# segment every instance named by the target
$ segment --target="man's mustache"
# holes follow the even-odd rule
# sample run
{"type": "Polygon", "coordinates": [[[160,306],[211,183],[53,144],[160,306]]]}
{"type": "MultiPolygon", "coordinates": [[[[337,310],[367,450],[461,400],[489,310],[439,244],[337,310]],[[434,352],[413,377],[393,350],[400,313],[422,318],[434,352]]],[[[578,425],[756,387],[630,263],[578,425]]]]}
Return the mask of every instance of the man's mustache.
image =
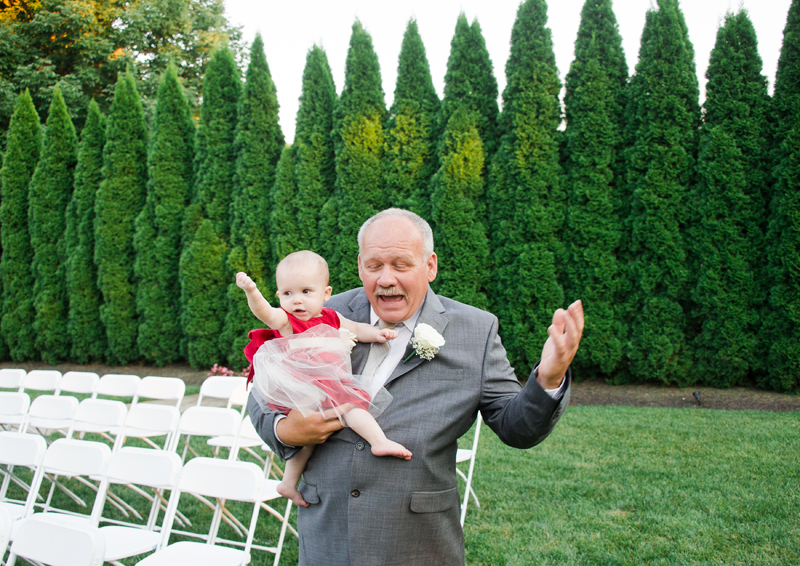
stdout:
{"type": "Polygon", "coordinates": [[[406,296],[406,294],[403,290],[398,287],[394,286],[390,286],[388,287],[377,287],[374,292],[374,296],[406,296]]]}

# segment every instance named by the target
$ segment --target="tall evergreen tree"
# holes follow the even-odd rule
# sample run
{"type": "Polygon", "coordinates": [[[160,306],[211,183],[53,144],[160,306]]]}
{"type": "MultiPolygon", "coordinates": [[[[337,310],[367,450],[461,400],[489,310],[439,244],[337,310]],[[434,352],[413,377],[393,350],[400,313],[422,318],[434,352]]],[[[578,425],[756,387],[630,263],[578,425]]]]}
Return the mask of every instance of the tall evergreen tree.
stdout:
{"type": "Polygon", "coordinates": [[[471,110],[477,112],[477,124],[487,163],[498,147],[500,133],[498,129],[498,88],[493,69],[479,23],[475,20],[470,26],[463,11],[459,16],[452,42],[445,76],[444,97],[441,104],[439,124],[442,131],[459,106],[466,105],[471,110]]]}
{"type": "Polygon", "coordinates": [[[490,193],[488,198],[495,267],[493,271],[493,309],[500,318],[501,331],[513,365],[525,374],[539,357],[554,310],[563,304],[563,290],[557,280],[556,259],[563,257],[562,246],[558,235],[564,221],[565,200],[557,137],[560,115],[559,91],[561,87],[556,67],[550,31],[546,26],[546,6],[544,0],[527,0],[520,5],[512,31],[510,56],[506,65],[507,85],[503,94],[503,113],[500,120],[503,131],[501,145],[492,163],[490,193]]]}
{"type": "Polygon", "coordinates": [[[484,188],[482,173],[484,165],[483,148],[477,128],[477,113],[465,107],[461,107],[451,116],[444,133],[444,139],[440,149],[442,165],[433,179],[432,215],[435,225],[435,238],[439,263],[439,272],[436,283],[437,292],[459,301],[481,308],[487,308],[486,296],[483,292],[489,256],[488,243],[482,223],[479,219],[476,202],[482,195],[484,188]]]}
{"type": "Polygon", "coordinates": [[[66,209],[72,197],[74,182],[74,171],[77,159],[76,150],[77,137],[59,86],[54,91],[45,133],[42,154],[31,181],[29,211],[30,230],[33,253],[32,269],[35,280],[33,289],[36,314],[34,325],[36,333],[36,346],[45,361],[53,364],[67,359],[70,351],[70,342],[67,330],[68,310],[65,276],[66,252],[65,243],[66,209]]]}
{"type": "MultiPolygon", "coordinates": [[[[272,279],[269,211],[273,210],[271,191],[275,177],[276,166],[285,142],[278,120],[277,92],[268,67],[261,35],[256,35],[251,48],[251,56],[239,109],[236,139],[237,163],[231,211],[231,251],[228,258],[229,274],[245,271],[264,292],[272,286],[264,284],[272,279]]],[[[236,367],[248,365],[243,350],[249,341],[247,333],[256,323],[242,291],[231,278],[228,287],[228,305],[222,342],[229,366],[236,367]]]]}
{"type": "Polygon", "coordinates": [[[180,357],[180,339],[182,332],[179,318],[174,315],[180,308],[179,264],[181,247],[181,231],[183,216],[190,197],[193,180],[193,167],[195,126],[174,65],[169,65],[161,79],[153,121],[148,160],[148,180],[145,206],[137,218],[134,245],[136,252],[134,271],[137,279],[136,306],[139,320],[137,344],[142,358],[158,366],[176,362],[180,357]]]}
{"type": "Polygon", "coordinates": [[[631,195],[631,238],[628,250],[628,263],[632,288],[627,306],[631,329],[627,352],[633,377],[640,380],[658,379],[666,383],[689,383],[695,378],[686,344],[686,304],[689,291],[684,226],[690,221],[688,197],[694,178],[700,118],[698,98],[699,94],[692,48],[677,0],[658,0],[658,9],[648,11],[635,76],[631,79],[629,108],[634,132],[634,144],[628,155],[628,178],[631,195]]]}
{"type": "Polygon", "coordinates": [[[269,221],[273,227],[272,236],[271,273],[266,274],[263,283],[265,287],[258,285],[260,289],[275,291],[274,270],[278,262],[291,253],[304,249],[301,244],[304,240],[299,223],[295,221],[298,197],[297,183],[294,173],[293,157],[297,153],[290,147],[285,147],[282,152],[277,167],[274,186],[271,195],[273,207],[269,216],[269,221]]]}
{"type": "Polygon", "coordinates": [[[620,210],[625,180],[618,177],[622,156],[622,125],[628,72],[616,19],[609,0],[587,0],[583,7],[575,48],[575,58],[566,77],[565,107],[567,126],[565,133],[568,210],[564,236],[567,253],[565,280],[568,302],[581,298],[586,306],[586,324],[581,347],[573,365],[582,374],[611,376],[621,361],[625,327],[618,304],[622,300],[626,278],[617,257],[623,231],[620,210]]]}
{"type": "Polygon", "coordinates": [[[767,372],[758,379],[760,384],[782,391],[797,388],[800,382],[800,332],[800,285],[798,275],[800,271],[800,150],[800,0],[793,0],[789,9],[779,61],[772,104],[772,119],[774,126],[771,142],[774,188],[770,203],[770,212],[767,233],[767,247],[769,254],[769,278],[772,282],[769,297],[769,310],[765,318],[763,337],[769,350],[767,372]]]}
{"type": "Polygon", "coordinates": [[[333,257],[326,258],[332,266],[338,266],[338,272],[332,273],[332,285],[343,291],[360,285],[355,258],[358,252],[356,237],[361,224],[370,217],[385,207],[385,196],[381,186],[381,179],[386,113],[378,59],[372,45],[372,38],[357,20],[353,25],[345,71],[345,85],[335,112],[334,136],[336,152],[337,190],[340,194],[339,207],[339,232],[333,257]]]}
{"type": "Polygon", "coordinates": [[[219,336],[223,329],[226,309],[226,291],[228,284],[225,267],[226,246],[224,240],[218,236],[212,221],[205,218],[200,224],[192,242],[181,255],[180,265],[182,297],[183,306],[181,321],[186,337],[186,347],[188,360],[192,367],[198,370],[208,368],[222,360],[219,336]]]}
{"type": "Polygon", "coordinates": [[[108,349],[106,332],[100,317],[102,297],[97,285],[97,268],[94,262],[95,237],[94,230],[96,194],[101,183],[106,124],[97,104],[93,99],[89,105],[86,123],[81,134],[76,164],[73,197],[67,209],[66,232],[67,253],[66,272],[66,284],[69,308],[68,331],[71,342],[70,360],[81,364],[104,361],[108,349]]]}
{"type": "Polygon", "coordinates": [[[698,281],[693,294],[695,304],[694,319],[699,321],[699,332],[694,339],[695,372],[705,376],[708,383],[715,386],[729,386],[743,383],[750,370],[763,371],[767,351],[759,351],[760,312],[764,298],[758,275],[764,258],[763,233],[766,216],[765,196],[762,191],[769,178],[767,163],[767,125],[769,102],[766,79],[761,73],[762,66],[754,28],[746,12],[728,14],[719,30],[706,75],[707,80],[704,122],[701,131],[698,167],[697,203],[700,221],[694,228],[690,241],[698,268],[698,281]]]}
{"type": "Polygon", "coordinates": [[[439,135],[437,120],[440,102],[434,88],[424,46],[419,33],[416,20],[411,19],[406,29],[399,58],[397,81],[387,129],[384,164],[385,170],[385,188],[389,205],[410,210],[427,219],[431,219],[431,203],[430,183],[438,164],[437,146],[439,135]]]}
{"type": "Polygon", "coordinates": [[[3,315],[1,329],[12,360],[20,362],[36,359],[37,355],[34,326],[35,312],[33,296],[34,277],[31,268],[31,258],[33,254],[29,229],[29,184],[40,156],[42,143],[41,126],[30,94],[27,89],[19,95],[8,129],[6,151],[0,176],[2,180],[2,202],[0,206],[0,224],[2,232],[2,260],[1,265],[3,280],[3,315]]]}
{"type": "MultiPolygon", "coordinates": [[[[326,54],[320,47],[314,46],[309,50],[303,75],[302,92],[296,119],[296,125],[292,159],[297,187],[297,199],[290,206],[295,213],[298,230],[297,249],[308,249],[326,254],[327,246],[321,240],[321,223],[338,224],[338,217],[334,215],[323,215],[322,210],[334,191],[336,176],[333,134],[333,114],[336,102],[336,91],[326,54]]],[[[273,224],[274,229],[285,228],[273,224]]],[[[331,226],[330,232],[335,233],[335,229],[331,226]]]]}
{"type": "Polygon", "coordinates": [[[137,345],[138,325],[136,313],[136,298],[133,267],[135,259],[134,240],[135,222],[145,203],[147,178],[147,132],[140,100],[132,74],[129,71],[119,76],[108,121],[104,151],[103,178],[96,196],[95,207],[95,260],[98,270],[98,286],[103,294],[104,302],[100,309],[101,319],[106,329],[109,347],[109,360],[113,363],[125,364],[139,358],[137,345]]]}

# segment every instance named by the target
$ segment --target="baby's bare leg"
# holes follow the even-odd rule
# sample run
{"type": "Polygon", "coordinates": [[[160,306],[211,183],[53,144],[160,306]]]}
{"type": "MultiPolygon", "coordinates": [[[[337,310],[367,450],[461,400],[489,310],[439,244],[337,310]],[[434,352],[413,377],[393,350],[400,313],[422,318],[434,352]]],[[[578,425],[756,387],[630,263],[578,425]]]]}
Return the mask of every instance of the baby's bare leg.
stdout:
{"type": "Polygon", "coordinates": [[[377,456],[394,456],[408,460],[412,458],[412,453],[404,447],[398,443],[387,439],[381,428],[373,417],[365,410],[358,408],[354,408],[344,415],[345,421],[352,429],[366,440],[371,446],[372,453],[377,456]]]}
{"type": "Polygon", "coordinates": [[[283,479],[279,484],[276,489],[279,494],[289,499],[298,506],[306,507],[309,505],[304,499],[296,487],[303,473],[307,463],[314,451],[314,446],[305,446],[301,450],[294,458],[286,461],[283,479]]]}

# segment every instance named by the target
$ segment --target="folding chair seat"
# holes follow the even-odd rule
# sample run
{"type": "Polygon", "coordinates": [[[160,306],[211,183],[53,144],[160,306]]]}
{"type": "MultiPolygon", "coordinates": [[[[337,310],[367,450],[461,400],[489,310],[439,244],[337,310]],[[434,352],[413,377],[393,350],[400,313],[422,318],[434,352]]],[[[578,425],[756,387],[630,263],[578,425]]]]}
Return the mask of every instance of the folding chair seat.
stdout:
{"type": "Polygon", "coordinates": [[[476,507],[480,507],[478,499],[472,487],[472,483],[475,460],[477,453],[480,429],[482,422],[482,417],[479,411],[476,423],[472,446],[472,449],[457,449],[456,464],[469,461],[468,472],[466,475],[457,467],[456,472],[465,482],[464,498],[461,507],[461,511],[460,522],[462,527],[464,526],[468,502],[471,494],[475,503],[476,507]]]}
{"type": "Polygon", "coordinates": [[[19,390],[26,375],[26,371],[24,369],[12,368],[0,369],[0,389],[12,389],[19,390]]]}
{"type": "Polygon", "coordinates": [[[175,406],[146,403],[139,403],[131,406],[128,411],[123,428],[118,430],[115,426],[111,429],[110,434],[123,437],[121,443],[124,444],[127,438],[139,438],[155,449],[174,450],[180,419],[180,412],[175,406]],[[153,438],[161,436],[165,437],[162,445],[160,446],[154,442],[153,438]]]}
{"type": "MultiPolygon", "coordinates": [[[[259,467],[252,463],[200,457],[185,463],[177,488],[172,492],[167,513],[161,546],[156,552],[137,564],[151,566],[189,564],[193,566],[225,566],[244,565],[249,563],[255,529],[261,502],[278,496],[274,489],[277,482],[265,480],[259,467]],[[221,509],[217,507],[204,543],[183,541],[168,545],[174,518],[181,494],[186,492],[220,500],[238,501],[252,504],[252,513],[245,543],[218,538],[221,509]]],[[[289,502],[284,523],[276,546],[262,548],[275,554],[274,565],[279,563],[291,502],[289,502]]]]}
{"type": "Polygon", "coordinates": [[[34,399],[30,406],[26,420],[23,424],[22,431],[25,432],[33,428],[39,430],[44,436],[48,430],[59,430],[65,433],[70,428],[79,403],[76,397],[69,396],[41,395],[34,399]]]}
{"type": "Polygon", "coordinates": [[[64,374],[58,384],[56,394],[67,393],[95,396],[95,389],[99,381],[99,377],[97,373],[89,372],[83,372],[71,371],[64,374]]]}
{"type": "Polygon", "coordinates": [[[226,408],[231,408],[233,397],[237,391],[245,390],[246,386],[246,378],[233,376],[210,376],[202,383],[196,406],[202,406],[204,400],[213,399],[225,402],[226,408]]]}
{"type": "Polygon", "coordinates": [[[4,473],[3,485],[0,489],[0,508],[4,509],[15,521],[31,513],[37,496],[43,470],[42,465],[47,447],[45,440],[40,436],[8,431],[0,431],[0,464],[8,466],[4,473]],[[11,480],[27,492],[26,501],[18,501],[7,499],[7,491],[11,480]],[[13,475],[13,466],[30,468],[34,471],[30,485],[13,475]]]}
{"type": "Polygon", "coordinates": [[[138,388],[141,381],[140,377],[136,375],[124,374],[104,374],[99,380],[95,389],[95,396],[101,396],[131,398],[135,397],[138,388]]]}
{"type": "Polygon", "coordinates": [[[51,391],[56,392],[62,376],[61,372],[56,370],[33,370],[28,372],[23,380],[19,390],[21,392],[26,390],[45,391],[51,391]]]}
{"type": "Polygon", "coordinates": [[[27,393],[19,392],[8,392],[4,391],[0,393],[0,424],[8,430],[12,426],[16,425],[18,429],[22,426],[27,416],[30,405],[30,398],[27,393]]]}
{"type": "Polygon", "coordinates": [[[17,555],[27,560],[52,566],[102,566],[105,549],[105,541],[99,529],[55,523],[45,516],[38,515],[21,522],[10,550],[8,566],[13,566],[17,555]]]}
{"type": "Polygon", "coordinates": [[[112,451],[117,451],[122,439],[119,435],[112,439],[109,433],[113,430],[122,430],[127,414],[127,408],[125,404],[119,401],[89,398],[80,402],[74,416],[72,425],[67,435],[68,439],[75,434],[79,434],[92,433],[99,434],[113,442],[112,451]]]}

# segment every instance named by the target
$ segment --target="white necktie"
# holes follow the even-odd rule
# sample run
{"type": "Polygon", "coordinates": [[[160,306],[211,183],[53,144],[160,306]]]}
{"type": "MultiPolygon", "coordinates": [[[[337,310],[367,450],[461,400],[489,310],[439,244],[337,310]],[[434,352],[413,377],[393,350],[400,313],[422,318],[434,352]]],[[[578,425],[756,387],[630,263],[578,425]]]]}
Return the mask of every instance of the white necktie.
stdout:
{"type": "MultiPolygon", "coordinates": [[[[390,346],[388,341],[383,343],[379,342],[372,342],[366,363],[362,372],[362,376],[369,378],[372,378],[377,370],[388,354],[390,350],[390,346]]],[[[389,323],[379,319],[379,329],[394,329],[396,325],[395,323],[389,323]]]]}

